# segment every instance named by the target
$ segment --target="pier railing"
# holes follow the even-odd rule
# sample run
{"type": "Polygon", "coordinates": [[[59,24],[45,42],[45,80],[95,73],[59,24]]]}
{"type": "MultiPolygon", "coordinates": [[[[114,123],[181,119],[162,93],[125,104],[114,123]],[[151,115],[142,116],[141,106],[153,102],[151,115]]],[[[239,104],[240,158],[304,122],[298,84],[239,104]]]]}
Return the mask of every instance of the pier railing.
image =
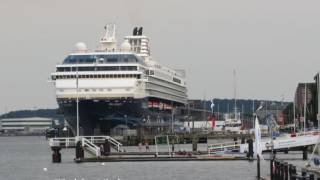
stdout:
{"type": "Polygon", "coordinates": [[[240,142],[238,141],[234,141],[232,142],[220,143],[212,144],[208,146],[208,154],[209,156],[223,153],[228,152],[240,152],[240,142]]]}
{"type": "Polygon", "coordinates": [[[61,148],[75,147],[76,143],[76,141],[75,137],[70,137],[68,138],[50,138],[49,141],[49,145],[52,147],[63,147],[61,148]]]}
{"type": "MultiPolygon", "coordinates": [[[[122,151],[121,147],[123,146],[120,142],[113,138],[109,136],[79,136],[78,138],[81,142],[82,139],[86,139],[89,142],[93,144],[104,144],[107,139],[113,147],[119,152],[123,152],[122,151]]],[[[76,146],[77,138],[77,137],[65,137],[63,138],[50,138],[49,141],[49,145],[52,147],[71,148],[76,146]]]]}

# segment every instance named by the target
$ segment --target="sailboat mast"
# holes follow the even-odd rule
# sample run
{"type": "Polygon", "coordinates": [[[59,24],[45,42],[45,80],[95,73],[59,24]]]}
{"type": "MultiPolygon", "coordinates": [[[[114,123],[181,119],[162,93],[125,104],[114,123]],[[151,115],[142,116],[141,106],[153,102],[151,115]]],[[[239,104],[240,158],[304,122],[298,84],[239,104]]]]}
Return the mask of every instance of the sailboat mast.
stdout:
{"type": "Polygon", "coordinates": [[[306,127],[306,110],[307,102],[306,104],[307,92],[307,87],[306,86],[307,86],[305,82],[305,91],[304,104],[304,133],[305,135],[306,127]]]}
{"type": "Polygon", "coordinates": [[[294,132],[295,134],[296,124],[296,119],[295,121],[296,116],[295,105],[295,99],[294,97],[293,106],[293,118],[294,128],[294,132]]]}
{"type": "Polygon", "coordinates": [[[235,120],[237,120],[237,110],[236,105],[237,101],[236,90],[236,72],[234,68],[233,73],[233,79],[234,83],[233,81],[234,85],[234,108],[235,120]]]}

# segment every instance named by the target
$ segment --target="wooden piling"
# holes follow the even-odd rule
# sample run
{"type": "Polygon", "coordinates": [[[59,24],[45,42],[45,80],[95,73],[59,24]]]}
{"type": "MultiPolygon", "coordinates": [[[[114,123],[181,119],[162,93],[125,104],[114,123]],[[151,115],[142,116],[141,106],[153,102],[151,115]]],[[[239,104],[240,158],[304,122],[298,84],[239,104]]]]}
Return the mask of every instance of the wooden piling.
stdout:
{"type": "Polygon", "coordinates": [[[307,147],[303,147],[303,160],[307,160],[308,158],[308,154],[307,147]]]}
{"type": "Polygon", "coordinates": [[[250,160],[254,159],[253,158],[254,153],[253,150],[253,140],[252,139],[248,139],[247,141],[248,145],[248,152],[247,156],[249,159],[250,160]]]}
{"type": "Polygon", "coordinates": [[[288,180],[289,179],[288,172],[288,164],[286,161],[284,164],[284,180],[288,180]]]}
{"type": "Polygon", "coordinates": [[[274,159],[270,159],[270,176],[271,180],[274,180],[273,175],[275,174],[273,173],[274,167],[274,159]]]}
{"type": "Polygon", "coordinates": [[[60,152],[61,148],[59,147],[52,147],[53,154],[52,155],[52,162],[55,163],[61,163],[61,153],[60,152]]]}
{"type": "Polygon", "coordinates": [[[295,176],[297,175],[296,168],[295,166],[292,166],[290,177],[290,180],[295,180],[296,179],[295,176]]]}
{"type": "Polygon", "coordinates": [[[260,179],[260,158],[258,154],[257,157],[257,179],[260,179]]]}
{"type": "Polygon", "coordinates": [[[75,150],[76,152],[76,159],[79,159],[84,158],[84,150],[81,144],[81,141],[78,141],[76,144],[75,150]]]}

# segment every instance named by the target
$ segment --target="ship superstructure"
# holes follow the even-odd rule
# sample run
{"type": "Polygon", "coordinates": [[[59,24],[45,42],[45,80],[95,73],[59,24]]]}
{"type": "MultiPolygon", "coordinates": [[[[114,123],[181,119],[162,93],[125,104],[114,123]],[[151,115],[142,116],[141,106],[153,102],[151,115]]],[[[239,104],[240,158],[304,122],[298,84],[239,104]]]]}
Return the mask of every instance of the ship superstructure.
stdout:
{"type": "Polygon", "coordinates": [[[187,93],[185,77],[185,72],[182,70],[175,70],[161,65],[152,59],[150,53],[149,38],[143,34],[143,27],[133,29],[133,35],[124,37],[124,41],[118,48],[115,34],[116,30],[115,25],[107,25],[105,34],[100,40],[100,45],[97,51],[90,52],[84,43],[77,43],[75,52],[69,54],[61,64],[56,65],[56,70],[50,75],[55,86],[57,101],[60,109],[64,114],[66,119],[73,129],[76,127],[76,100],[79,99],[79,111],[80,131],[83,135],[102,134],[108,134],[112,128],[120,124],[130,127],[138,126],[148,122],[166,122],[171,120],[174,107],[184,106],[187,102],[187,93]]]}

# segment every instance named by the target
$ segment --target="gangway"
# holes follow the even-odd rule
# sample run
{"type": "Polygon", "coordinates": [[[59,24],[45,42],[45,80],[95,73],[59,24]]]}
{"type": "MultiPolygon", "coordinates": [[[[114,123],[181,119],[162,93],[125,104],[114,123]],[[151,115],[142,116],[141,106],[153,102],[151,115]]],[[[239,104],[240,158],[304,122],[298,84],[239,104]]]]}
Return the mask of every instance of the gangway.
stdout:
{"type": "Polygon", "coordinates": [[[100,157],[101,155],[100,147],[99,147],[93,143],[86,138],[82,138],[81,141],[82,139],[82,147],[85,147],[83,148],[97,157],[100,157]]]}
{"type": "Polygon", "coordinates": [[[81,136],[77,137],[72,137],[54,138],[50,138],[49,140],[49,144],[52,149],[52,147],[67,148],[75,148],[77,140],[78,141],[80,141],[82,146],[83,147],[90,152],[96,155],[97,156],[101,156],[99,145],[103,144],[106,140],[110,143],[112,148],[113,148],[118,152],[123,152],[122,147],[123,146],[120,142],[113,138],[109,136],[81,136]]]}
{"type": "MultiPolygon", "coordinates": [[[[273,139],[273,142],[270,139],[262,139],[261,143],[262,149],[262,151],[270,151],[272,147],[272,143],[273,143],[273,151],[274,150],[287,149],[301,147],[309,146],[317,144],[320,139],[319,138],[320,133],[317,131],[310,131],[305,133],[287,134],[284,136],[273,139]]],[[[248,151],[248,144],[241,144],[240,147],[240,152],[244,153],[248,151]]],[[[255,146],[253,146],[253,147],[255,151],[255,146]]]]}

